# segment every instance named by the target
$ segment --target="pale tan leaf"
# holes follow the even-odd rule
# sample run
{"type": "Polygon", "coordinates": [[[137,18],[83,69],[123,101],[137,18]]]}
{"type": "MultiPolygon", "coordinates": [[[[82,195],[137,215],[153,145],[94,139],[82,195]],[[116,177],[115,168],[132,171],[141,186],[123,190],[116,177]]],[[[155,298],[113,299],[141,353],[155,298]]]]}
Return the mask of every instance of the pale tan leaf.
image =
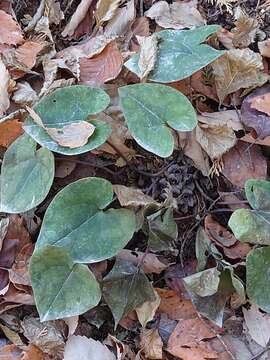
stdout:
{"type": "Polygon", "coordinates": [[[62,10],[61,9],[60,2],[56,0],[46,0],[46,5],[47,15],[49,19],[49,23],[52,24],[59,25],[62,19],[63,20],[64,18],[64,14],[62,10]]]}
{"type": "Polygon", "coordinates": [[[217,91],[220,102],[222,102],[226,96],[242,88],[248,88],[256,86],[263,83],[264,78],[267,82],[268,76],[262,72],[263,68],[262,58],[260,54],[254,52],[248,48],[246,49],[234,49],[226,51],[226,53],[212,64],[217,91]]]}
{"type": "Polygon", "coordinates": [[[36,31],[34,32],[41,34],[45,34],[47,38],[48,37],[52,44],[53,43],[54,43],[51,31],[49,25],[49,18],[46,16],[42,16],[38,22],[37,23],[34,30],[36,31]]]}
{"type": "Polygon", "coordinates": [[[114,185],[113,187],[114,191],[116,194],[121,205],[121,206],[128,207],[133,207],[146,206],[150,204],[158,204],[153,198],[143,193],[142,190],[121,185],[114,185]]]}
{"type": "Polygon", "coordinates": [[[246,325],[248,329],[249,333],[254,341],[263,347],[267,346],[270,339],[270,315],[268,314],[262,313],[256,305],[252,304],[250,308],[248,310],[243,307],[243,312],[246,325]]]}
{"type": "Polygon", "coordinates": [[[212,160],[220,158],[224,154],[232,148],[236,143],[237,139],[233,130],[225,125],[221,126],[209,125],[201,123],[196,128],[196,138],[204,150],[209,156],[212,160]]]}
{"type": "Polygon", "coordinates": [[[191,0],[187,2],[174,2],[170,5],[165,1],[159,1],[153,4],[152,7],[144,14],[148,17],[155,20],[158,25],[164,28],[180,29],[187,28],[204,25],[206,23],[197,9],[197,0],[191,0]]]}
{"type": "Polygon", "coordinates": [[[1,59],[0,57],[0,116],[2,116],[9,107],[10,104],[8,90],[10,80],[10,76],[8,70],[7,70],[5,65],[1,59]]]}
{"type": "Polygon", "coordinates": [[[158,48],[158,41],[156,36],[152,35],[147,37],[141,36],[137,36],[137,39],[140,46],[140,52],[139,57],[138,66],[140,70],[140,74],[139,75],[140,79],[145,79],[154,68],[156,60],[158,48]]]}
{"type": "Polygon", "coordinates": [[[67,24],[64,29],[61,35],[64,37],[73,35],[78,26],[84,18],[93,0],[82,0],[76,10],[67,24]]]}
{"type": "Polygon", "coordinates": [[[153,320],[157,310],[160,304],[160,298],[157,292],[154,289],[155,294],[155,298],[156,297],[154,301],[147,301],[144,303],[139,307],[135,309],[136,313],[137,313],[138,319],[140,323],[144,328],[148,322],[153,320]]]}
{"type": "Polygon", "coordinates": [[[113,353],[109,351],[107,347],[100,342],[93,339],[82,336],[78,336],[72,335],[68,340],[65,347],[64,356],[64,360],[74,360],[78,358],[78,354],[80,360],[116,360],[116,359],[113,353]]]}
{"type": "Polygon", "coordinates": [[[26,104],[31,105],[38,100],[38,97],[36,92],[31,86],[28,82],[22,81],[24,82],[17,83],[16,86],[17,89],[13,94],[12,100],[16,103],[24,105],[26,104]]]}
{"type": "Polygon", "coordinates": [[[29,41],[27,40],[24,44],[17,48],[15,52],[15,57],[18,62],[32,70],[36,63],[37,56],[44,47],[46,46],[46,42],[40,43],[42,42],[33,41],[29,41]]]}
{"type": "Polygon", "coordinates": [[[166,269],[169,265],[167,265],[163,263],[158,259],[157,255],[150,253],[146,254],[142,252],[138,251],[133,251],[125,249],[123,249],[117,254],[117,258],[128,261],[134,264],[134,265],[138,265],[141,264],[142,268],[145,273],[152,273],[159,274],[166,269]]]}
{"type": "Polygon", "coordinates": [[[121,53],[118,48],[116,41],[112,41],[112,42],[108,44],[102,52],[94,57],[90,58],[86,57],[81,57],[79,61],[80,67],[80,80],[82,83],[94,85],[99,86],[110,80],[115,79],[121,71],[123,63],[123,59],[121,53]]]}
{"type": "Polygon", "coordinates": [[[198,115],[198,121],[202,123],[207,124],[210,126],[226,126],[236,131],[239,131],[244,129],[243,125],[240,120],[238,114],[236,110],[224,110],[226,111],[222,111],[210,113],[203,113],[200,115],[198,115]]]}
{"type": "Polygon", "coordinates": [[[261,112],[263,112],[269,115],[270,117],[270,93],[264,93],[266,94],[258,95],[251,99],[251,108],[255,109],[261,112]]]}
{"type": "Polygon", "coordinates": [[[68,337],[73,336],[75,332],[78,325],[79,320],[79,316],[77,315],[78,316],[74,316],[66,318],[63,319],[66,324],[67,324],[68,328],[68,337]]]}
{"type": "Polygon", "coordinates": [[[226,49],[231,49],[235,48],[233,44],[233,34],[229,31],[227,29],[221,28],[220,30],[216,32],[217,37],[218,39],[226,49]]]}
{"type": "Polygon", "coordinates": [[[134,4],[134,0],[130,0],[125,7],[119,8],[116,10],[115,14],[111,20],[110,20],[106,26],[104,31],[104,35],[109,36],[107,37],[124,35],[129,29],[136,16],[136,12],[134,4]]]}
{"type": "Polygon", "coordinates": [[[270,39],[266,39],[268,40],[258,42],[258,47],[261,55],[264,57],[270,58],[270,39]]]}
{"type": "Polygon", "coordinates": [[[61,88],[74,85],[76,81],[74,78],[69,78],[71,79],[59,79],[52,82],[52,83],[45,92],[44,95],[48,95],[49,94],[55,90],[61,88]]]}
{"type": "Polygon", "coordinates": [[[0,22],[1,26],[0,37],[0,44],[14,45],[21,44],[23,41],[23,34],[21,29],[18,23],[13,19],[11,15],[8,14],[2,10],[0,10],[0,22]]]}
{"type": "Polygon", "coordinates": [[[140,338],[141,338],[140,345],[142,351],[148,359],[163,359],[162,349],[163,345],[163,343],[157,329],[144,329],[142,330],[140,338]]]}
{"type": "Polygon", "coordinates": [[[100,0],[97,2],[95,14],[97,25],[97,27],[100,27],[103,23],[112,19],[117,9],[120,4],[121,0],[100,0]]]}

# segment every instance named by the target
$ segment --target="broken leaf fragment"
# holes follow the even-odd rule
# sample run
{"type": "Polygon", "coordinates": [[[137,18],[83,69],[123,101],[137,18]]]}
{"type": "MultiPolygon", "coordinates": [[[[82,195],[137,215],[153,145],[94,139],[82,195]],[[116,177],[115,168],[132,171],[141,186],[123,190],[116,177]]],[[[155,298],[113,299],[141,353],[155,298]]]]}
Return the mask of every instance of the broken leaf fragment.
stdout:
{"type": "Polygon", "coordinates": [[[33,208],[38,205],[44,200],[48,193],[52,184],[54,176],[54,159],[53,155],[48,149],[42,148],[36,150],[37,144],[26,133],[17,139],[8,149],[5,154],[2,165],[1,180],[1,186],[0,207],[1,211],[9,213],[17,213],[24,212],[33,208]]]}
{"type": "Polygon", "coordinates": [[[30,113],[31,117],[26,118],[23,129],[41,145],[55,152],[67,155],[72,155],[87,152],[103,144],[109,136],[111,131],[109,125],[100,120],[92,120],[91,124],[86,121],[88,116],[96,114],[105,109],[109,103],[109,96],[101,89],[91,87],[82,85],[75,85],[59,89],[41,99],[33,108],[33,112],[30,113]],[[64,129],[69,134],[67,139],[65,133],[59,141],[59,131],[64,129]],[[63,146],[57,142],[60,142],[66,145],[71,143],[71,147],[63,146]],[[81,139],[77,143],[79,134],[81,139]],[[52,132],[53,140],[50,134],[52,128],[52,132]],[[57,141],[55,141],[55,135],[57,135],[57,141]]]}
{"type": "Polygon", "coordinates": [[[202,297],[209,296],[210,296],[216,293],[218,289],[220,278],[220,271],[217,270],[217,268],[211,268],[189,276],[184,278],[183,280],[185,285],[189,290],[198,295],[202,297]]]}
{"type": "Polygon", "coordinates": [[[99,285],[94,276],[86,265],[79,264],[75,264],[65,250],[65,249],[53,246],[44,246],[42,249],[36,250],[31,259],[30,266],[30,276],[37,308],[40,316],[41,321],[54,320],[81,314],[84,312],[97,305],[100,300],[101,296],[99,285]]]}

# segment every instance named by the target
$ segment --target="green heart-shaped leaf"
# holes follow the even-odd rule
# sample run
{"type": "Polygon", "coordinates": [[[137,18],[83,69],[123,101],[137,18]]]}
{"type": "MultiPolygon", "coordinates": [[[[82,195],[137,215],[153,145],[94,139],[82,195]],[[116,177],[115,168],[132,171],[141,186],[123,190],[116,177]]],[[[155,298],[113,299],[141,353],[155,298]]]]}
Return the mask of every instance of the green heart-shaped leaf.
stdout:
{"type": "Polygon", "coordinates": [[[237,209],[232,215],[229,221],[229,225],[233,232],[236,238],[242,242],[248,242],[253,244],[270,245],[270,213],[268,212],[254,210],[244,209],[237,209]]]}
{"type": "MultiPolygon", "coordinates": [[[[190,30],[166,30],[158,32],[154,35],[158,38],[158,53],[154,70],[150,73],[149,80],[158,82],[167,83],[177,81],[189,77],[194,73],[212,62],[225,53],[222,51],[218,51],[211,47],[205,44],[200,44],[204,41],[211,35],[221,28],[216,25],[209,25],[190,30]]],[[[138,75],[141,73],[138,66],[139,54],[136,54],[124,64],[131,71],[138,75]]]]}
{"type": "Polygon", "coordinates": [[[270,182],[265,180],[255,179],[251,179],[246,181],[245,186],[245,191],[247,199],[252,207],[257,210],[269,210],[270,212],[270,182]]]}
{"type": "Polygon", "coordinates": [[[79,264],[75,264],[63,248],[51,246],[46,246],[41,249],[35,251],[31,259],[30,266],[30,271],[31,283],[33,288],[36,305],[40,316],[40,321],[45,321],[63,318],[81,314],[93,307],[97,305],[101,297],[101,293],[99,285],[92,273],[86,265],[79,264]]]}
{"type": "Polygon", "coordinates": [[[103,211],[112,201],[113,197],[113,189],[111,183],[104,179],[92,177],[79,180],[67,186],[57,194],[47,209],[36,245],[39,248],[47,244],[64,247],[75,262],[86,263],[91,263],[100,261],[114,256],[119,250],[123,248],[132,237],[135,230],[135,215],[131,210],[123,209],[111,209],[103,211]]]}
{"type": "Polygon", "coordinates": [[[137,143],[147,150],[156,154],[162,157],[168,157],[173,153],[174,141],[170,127],[176,130],[183,131],[190,131],[196,126],[197,122],[196,114],[191,104],[187,98],[178,91],[171,87],[157,84],[136,84],[119,88],[119,93],[124,114],[127,121],[129,130],[137,143]]]}
{"type": "MultiPolygon", "coordinates": [[[[82,85],[77,85],[58,89],[51,94],[43,98],[35,105],[34,110],[41,118],[44,126],[48,128],[62,128],[67,125],[85,120],[89,115],[93,115],[102,111],[108,106],[110,99],[108,95],[101,89],[91,87],[82,85]]],[[[51,138],[45,130],[33,121],[32,117],[28,117],[23,125],[24,130],[40,144],[55,152],[70,155],[83,153],[94,149],[103,144],[107,139],[111,133],[111,129],[105,122],[98,120],[92,120],[91,123],[96,127],[94,132],[89,139],[87,144],[78,148],[70,148],[61,146],[51,138]]]]}
{"type": "Polygon", "coordinates": [[[1,184],[0,207],[0,212],[15,213],[19,213],[27,211],[37,206],[44,200],[48,193],[52,184],[54,176],[54,159],[53,155],[48,149],[44,148],[36,149],[36,144],[33,139],[26,134],[24,134],[17,139],[7,150],[4,157],[1,170],[1,184]]]}
{"type": "Polygon", "coordinates": [[[255,304],[265,311],[270,313],[270,284],[269,280],[270,258],[270,246],[254,249],[248,254],[246,262],[247,280],[247,293],[251,302],[255,304]]]}

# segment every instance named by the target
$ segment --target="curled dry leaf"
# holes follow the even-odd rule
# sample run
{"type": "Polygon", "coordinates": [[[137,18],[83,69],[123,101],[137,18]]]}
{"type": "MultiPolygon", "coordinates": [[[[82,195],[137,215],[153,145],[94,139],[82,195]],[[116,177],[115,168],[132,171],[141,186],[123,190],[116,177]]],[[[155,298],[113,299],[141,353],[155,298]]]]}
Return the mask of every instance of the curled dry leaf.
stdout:
{"type": "Polygon", "coordinates": [[[109,37],[114,36],[120,36],[126,34],[129,29],[131,25],[135,18],[136,14],[134,3],[134,0],[130,0],[125,6],[121,8],[117,8],[113,17],[107,24],[104,31],[105,35],[109,37]]]}
{"type": "Polygon", "coordinates": [[[96,7],[95,16],[97,25],[95,26],[100,27],[103,23],[112,19],[117,9],[120,4],[121,0],[98,0],[96,7]]]}
{"type": "Polygon", "coordinates": [[[152,273],[159,274],[167,268],[168,266],[160,261],[157,256],[157,255],[150,253],[145,254],[145,253],[137,251],[133,251],[125,249],[123,249],[117,254],[117,258],[128,261],[134,264],[135,265],[137,265],[141,264],[142,268],[145,273],[152,273]]]}
{"type": "Polygon", "coordinates": [[[143,329],[140,336],[140,346],[141,350],[145,355],[147,359],[163,359],[162,349],[163,347],[163,343],[157,329],[143,329]]]}
{"type": "Polygon", "coordinates": [[[158,25],[164,28],[181,29],[194,27],[204,25],[205,21],[202,17],[200,13],[197,9],[197,0],[191,0],[187,2],[174,2],[170,5],[165,1],[159,1],[152,5],[152,7],[144,14],[148,17],[155,20],[158,25]]]}
{"type": "Polygon", "coordinates": [[[247,88],[262,85],[268,80],[268,76],[262,71],[264,69],[261,55],[247,48],[245,49],[235,49],[229,50],[212,64],[217,91],[220,102],[223,102],[226,96],[242,88],[247,88]]]}
{"type": "Polygon", "coordinates": [[[64,37],[68,36],[72,36],[79,25],[84,18],[93,0],[82,0],[76,10],[67,24],[64,29],[61,35],[64,37]]]}
{"type": "Polygon", "coordinates": [[[200,115],[198,115],[198,121],[202,123],[207,124],[210,126],[221,126],[219,127],[227,126],[227,127],[232,129],[235,131],[239,131],[244,129],[242,122],[240,121],[240,117],[237,112],[236,110],[224,110],[226,111],[222,111],[210,113],[203,113],[200,115]]]}
{"type": "Polygon", "coordinates": [[[17,48],[14,54],[15,54],[15,59],[21,64],[30,69],[31,69],[35,66],[36,62],[37,56],[43,49],[46,45],[46,42],[30,41],[27,40],[24,44],[17,48]]]}
{"type": "Polygon", "coordinates": [[[2,146],[6,148],[21,135],[23,134],[22,123],[18,120],[20,119],[15,119],[11,120],[8,120],[1,123],[0,124],[0,146],[2,146]]]}
{"type": "Polygon", "coordinates": [[[234,245],[235,244],[237,240],[234,235],[227,230],[227,229],[222,226],[216,221],[215,221],[211,215],[207,215],[205,219],[205,230],[211,241],[218,243],[226,247],[230,247],[234,245]]]}
{"type": "Polygon", "coordinates": [[[146,37],[137,35],[137,39],[140,46],[140,51],[138,65],[140,71],[139,75],[140,79],[146,79],[149,74],[154,68],[156,60],[158,48],[158,42],[157,37],[153,35],[146,37]]]}
{"type": "Polygon", "coordinates": [[[115,79],[121,71],[123,63],[123,59],[121,53],[118,48],[116,41],[113,41],[107,45],[102,52],[95,56],[91,58],[85,57],[81,57],[79,61],[80,73],[80,79],[81,83],[94,85],[99,86],[110,80],[115,79]]]}
{"type": "Polygon", "coordinates": [[[229,31],[227,29],[221,28],[216,34],[218,39],[221,43],[226,49],[232,49],[234,48],[233,41],[233,34],[229,31]]]}
{"type": "Polygon", "coordinates": [[[75,122],[77,123],[72,123],[67,125],[62,128],[48,128],[44,126],[42,120],[38,114],[32,109],[26,105],[26,108],[33,120],[49,134],[52,139],[62,146],[71,148],[75,148],[83,146],[88,142],[89,137],[93,134],[95,130],[95,126],[85,121],[75,122]]]}
{"type": "Polygon", "coordinates": [[[128,207],[135,207],[146,206],[152,204],[158,204],[153,198],[143,193],[142,190],[124,186],[122,185],[114,185],[113,187],[114,191],[116,194],[121,205],[121,206],[128,207]]]}
{"type": "Polygon", "coordinates": [[[0,21],[1,25],[0,40],[0,44],[15,45],[21,44],[23,41],[23,34],[21,29],[18,23],[13,19],[11,15],[8,14],[2,10],[0,10],[0,21]]]}
{"type": "Polygon", "coordinates": [[[267,173],[267,162],[263,155],[262,155],[260,147],[258,145],[248,146],[250,145],[241,141],[238,141],[238,144],[223,156],[223,160],[224,166],[222,172],[236,187],[244,188],[245,182],[249,179],[266,179],[267,173]]]}
{"type": "Polygon", "coordinates": [[[0,116],[2,116],[6,111],[9,107],[10,104],[9,99],[8,89],[9,87],[10,78],[8,70],[7,70],[5,65],[1,59],[0,57],[0,116]]]}

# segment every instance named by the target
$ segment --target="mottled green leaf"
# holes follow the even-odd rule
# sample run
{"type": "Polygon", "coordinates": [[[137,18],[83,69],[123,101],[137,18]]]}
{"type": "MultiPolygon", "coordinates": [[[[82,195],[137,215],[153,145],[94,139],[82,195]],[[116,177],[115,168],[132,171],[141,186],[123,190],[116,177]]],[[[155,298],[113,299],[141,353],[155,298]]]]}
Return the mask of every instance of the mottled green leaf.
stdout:
{"type": "MultiPolygon", "coordinates": [[[[108,106],[110,99],[108,95],[101,89],[81,85],[72,86],[59,89],[55,91],[51,94],[43,98],[35,105],[33,109],[41,118],[44,126],[48,128],[62,128],[67,125],[85,120],[89,115],[93,115],[102,111],[108,106]]],[[[55,152],[68,155],[72,155],[86,152],[98,147],[105,142],[111,133],[111,129],[105,122],[98,120],[91,120],[91,123],[96,127],[94,132],[89,139],[87,144],[81,147],[71,149],[71,148],[61,146],[51,138],[45,130],[33,121],[32,117],[28,117],[25,121],[23,126],[24,130],[40,144],[55,152]]]]}
{"type": "Polygon", "coordinates": [[[245,191],[247,199],[254,210],[261,210],[270,211],[270,182],[268,181],[256,179],[251,179],[246,181],[245,186],[245,191]]]}
{"type": "Polygon", "coordinates": [[[63,318],[81,314],[93,307],[97,305],[100,300],[101,296],[99,285],[92,273],[86,265],[79,264],[75,264],[63,248],[51,246],[46,246],[41,249],[35,251],[31,259],[30,266],[30,276],[37,308],[40,316],[41,321],[44,321],[63,318]]]}
{"type": "MultiPolygon", "coordinates": [[[[167,83],[177,81],[189,77],[194,73],[212,62],[225,53],[223,51],[219,51],[205,44],[200,44],[204,41],[211,35],[221,28],[216,25],[209,25],[190,30],[166,30],[155,33],[155,35],[158,39],[158,55],[156,61],[154,70],[150,74],[148,78],[153,81],[167,83]]],[[[138,75],[141,73],[138,66],[139,54],[136,54],[124,64],[128,69],[138,75]]]]}
{"type": "Polygon", "coordinates": [[[130,262],[124,261],[120,259],[116,259],[116,262],[111,272],[103,279],[103,297],[111,310],[115,320],[115,328],[121,319],[131,311],[140,306],[147,301],[154,301],[156,297],[153,287],[146,276],[142,271],[142,270],[135,266],[130,262]]]}
{"type": "Polygon", "coordinates": [[[64,247],[74,261],[82,263],[91,263],[100,261],[114,256],[117,252],[123,248],[132,237],[135,230],[135,215],[131,210],[125,209],[111,209],[103,211],[112,201],[113,197],[113,189],[110,182],[101,178],[90,177],[79,180],[67,186],[57,194],[47,209],[36,245],[39,248],[47,244],[64,247]]]}
{"type": "Polygon", "coordinates": [[[133,137],[138,144],[147,150],[156,154],[162,157],[167,157],[172,154],[174,146],[174,139],[170,128],[180,131],[190,131],[197,125],[197,119],[195,111],[187,98],[174,88],[168,86],[156,84],[135,84],[119,88],[119,93],[124,114],[128,124],[128,127],[133,137]]]}
{"type": "Polygon", "coordinates": [[[254,249],[248,254],[246,262],[247,282],[247,294],[251,302],[255,304],[263,310],[270,313],[270,284],[269,280],[270,266],[270,246],[254,249]]]}
{"type": "Polygon", "coordinates": [[[237,209],[232,215],[229,221],[229,225],[233,232],[236,238],[242,242],[248,242],[254,244],[270,245],[270,212],[259,211],[246,209],[237,209]]]}
{"type": "Polygon", "coordinates": [[[212,268],[196,273],[184,278],[183,280],[186,287],[192,292],[200,296],[201,297],[210,296],[216,293],[218,289],[219,285],[220,277],[220,271],[217,270],[217,268],[212,268]]]}
{"type": "Polygon", "coordinates": [[[1,169],[1,184],[0,207],[0,212],[15,213],[19,213],[27,211],[37,206],[44,200],[48,193],[52,184],[54,176],[54,159],[53,155],[48,149],[44,148],[36,149],[37,144],[26,133],[17,139],[8,149],[5,153],[1,169]]]}
{"type": "Polygon", "coordinates": [[[146,223],[143,230],[149,236],[148,241],[148,246],[150,250],[155,252],[159,251],[172,250],[174,249],[174,242],[177,238],[178,234],[178,228],[176,223],[173,217],[173,208],[169,208],[165,210],[163,209],[158,211],[153,214],[149,215],[146,219],[146,223]]]}

